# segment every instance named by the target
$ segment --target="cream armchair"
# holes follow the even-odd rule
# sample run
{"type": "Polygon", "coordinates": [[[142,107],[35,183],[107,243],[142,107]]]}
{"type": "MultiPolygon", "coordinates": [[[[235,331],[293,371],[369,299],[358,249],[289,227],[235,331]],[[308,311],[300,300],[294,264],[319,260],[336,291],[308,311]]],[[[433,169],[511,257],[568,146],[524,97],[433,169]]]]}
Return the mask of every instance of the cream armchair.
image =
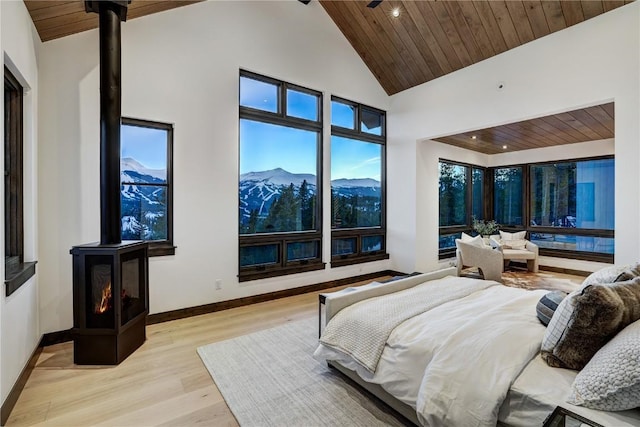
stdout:
{"type": "Polygon", "coordinates": [[[456,239],[456,253],[458,276],[464,267],[478,267],[482,275],[485,280],[493,280],[502,283],[503,259],[501,248],[493,248],[487,245],[483,246],[476,245],[464,242],[460,239],[456,239]]]}
{"type": "Polygon", "coordinates": [[[509,240],[500,240],[499,236],[491,236],[490,242],[492,246],[500,249],[503,255],[505,268],[511,260],[521,261],[522,260],[526,261],[527,265],[527,271],[537,273],[539,269],[538,263],[539,249],[537,245],[527,240],[523,241],[517,240],[511,241],[515,243],[512,247],[509,240]],[[517,244],[514,242],[520,242],[517,244]]]}

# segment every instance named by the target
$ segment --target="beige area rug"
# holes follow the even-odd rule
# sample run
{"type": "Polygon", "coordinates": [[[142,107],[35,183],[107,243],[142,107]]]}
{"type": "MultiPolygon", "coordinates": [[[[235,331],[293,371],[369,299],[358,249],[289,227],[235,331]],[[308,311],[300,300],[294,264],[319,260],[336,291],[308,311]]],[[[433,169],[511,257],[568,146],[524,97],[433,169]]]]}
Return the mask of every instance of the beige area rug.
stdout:
{"type": "Polygon", "coordinates": [[[362,392],[350,380],[311,357],[318,343],[317,330],[317,317],[304,320],[291,322],[281,326],[198,348],[198,353],[239,424],[243,427],[284,426],[399,426],[408,425],[396,418],[384,404],[376,402],[362,392]]]}

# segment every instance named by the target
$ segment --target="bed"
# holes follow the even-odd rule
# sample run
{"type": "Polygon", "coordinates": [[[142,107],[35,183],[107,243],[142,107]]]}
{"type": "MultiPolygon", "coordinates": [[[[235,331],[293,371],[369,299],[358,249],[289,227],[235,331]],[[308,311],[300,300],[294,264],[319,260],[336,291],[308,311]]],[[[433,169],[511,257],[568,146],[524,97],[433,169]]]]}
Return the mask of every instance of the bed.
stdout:
{"type": "Polygon", "coordinates": [[[565,402],[578,371],[550,367],[540,358],[540,345],[546,329],[536,318],[535,304],[549,291],[530,291],[506,287],[496,282],[477,279],[457,277],[455,267],[384,283],[376,283],[321,295],[324,306],[322,336],[314,357],[324,360],[384,401],[416,425],[441,426],[477,426],[502,425],[525,426],[541,425],[556,407],[560,406],[605,426],[640,426],[640,413],[638,409],[616,412],[599,411],[569,404],[565,402]],[[368,306],[356,303],[367,300],[368,306]]]}

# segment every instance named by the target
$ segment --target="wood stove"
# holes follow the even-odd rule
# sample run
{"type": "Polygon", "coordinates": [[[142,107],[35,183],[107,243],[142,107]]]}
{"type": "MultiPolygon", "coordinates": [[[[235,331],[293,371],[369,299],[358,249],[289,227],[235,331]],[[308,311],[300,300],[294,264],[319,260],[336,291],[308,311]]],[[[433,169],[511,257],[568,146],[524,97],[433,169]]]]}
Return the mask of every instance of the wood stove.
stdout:
{"type": "Polygon", "coordinates": [[[120,146],[121,102],[121,21],[126,20],[127,8],[130,0],[85,1],[86,12],[99,14],[100,65],[100,206],[101,242],[75,246],[70,250],[73,257],[74,358],[75,364],[118,364],[145,342],[146,335],[145,329],[148,310],[148,244],[144,242],[121,242],[120,146]]]}
{"type": "Polygon", "coordinates": [[[74,334],[74,363],[82,365],[109,365],[118,364],[144,343],[146,336],[145,327],[148,310],[148,243],[135,241],[109,245],[97,244],[78,245],[72,248],[73,262],[74,334]]]}

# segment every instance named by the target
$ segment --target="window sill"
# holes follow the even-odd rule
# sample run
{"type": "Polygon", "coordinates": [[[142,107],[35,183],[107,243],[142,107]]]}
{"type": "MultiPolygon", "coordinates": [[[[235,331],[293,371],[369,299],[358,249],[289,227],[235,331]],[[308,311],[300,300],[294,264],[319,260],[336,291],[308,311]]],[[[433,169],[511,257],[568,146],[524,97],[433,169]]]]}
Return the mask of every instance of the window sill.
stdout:
{"type": "Polygon", "coordinates": [[[332,258],[331,265],[332,268],[363,263],[376,261],[380,260],[389,259],[389,254],[385,253],[381,253],[379,254],[352,256],[344,258],[336,257],[332,258]]]}
{"type": "Polygon", "coordinates": [[[255,269],[248,271],[241,271],[238,276],[239,282],[242,282],[267,278],[275,277],[311,271],[321,270],[325,268],[325,263],[318,262],[302,265],[297,265],[289,267],[280,268],[269,270],[264,270],[260,271],[255,269]]]}
{"type": "Polygon", "coordinates": [[[175,255],[176,246],[166,242],[160,243],[153,243],[149,242],[148,255],[150,257],[175,255]]]}
{"type": "Polygon", "coordinates": [[[36,266],[37,260],[32,262],[26,262],[18,264],[17,268],[11,270],[6,272],[5,286],[6,296],[9,296],[17,290],[32,277],[35,275],[36,266]]]}

